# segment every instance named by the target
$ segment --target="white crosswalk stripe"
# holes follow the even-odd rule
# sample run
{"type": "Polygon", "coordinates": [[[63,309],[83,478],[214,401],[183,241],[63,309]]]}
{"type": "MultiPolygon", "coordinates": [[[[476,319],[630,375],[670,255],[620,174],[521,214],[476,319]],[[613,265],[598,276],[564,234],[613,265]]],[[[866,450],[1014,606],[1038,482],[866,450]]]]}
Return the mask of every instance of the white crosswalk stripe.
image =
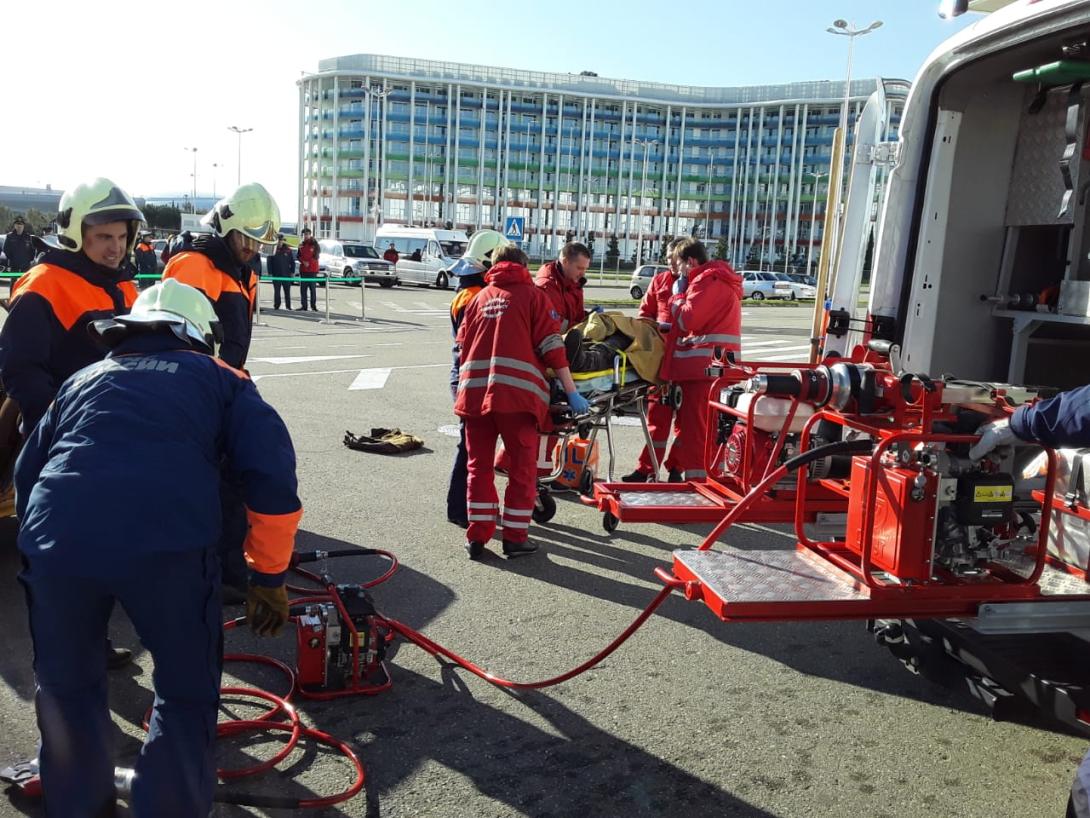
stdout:
{"type": "Polygon", "coordinates": [[[743,361],[794,362],[803,362],[807,359],[811,346],[807,343],[801,343],[804,339],[798,337],[772,338],[765,336],[743,336],[742,357],[743,361]],[[749,340],[758,337],[762,340],[749,340]]]}

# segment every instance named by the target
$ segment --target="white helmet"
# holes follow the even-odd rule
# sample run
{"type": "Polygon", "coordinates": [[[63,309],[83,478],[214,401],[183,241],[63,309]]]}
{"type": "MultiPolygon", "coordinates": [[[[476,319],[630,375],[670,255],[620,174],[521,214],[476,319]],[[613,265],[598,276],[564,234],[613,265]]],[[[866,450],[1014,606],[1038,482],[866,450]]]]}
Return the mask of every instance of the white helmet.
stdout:
{"type": "Polygon", "coordinates": [[[222,337],[219,322],[210,302],[205,295],[195,288],[173,279],[165,279],[141,292],[127,315],[116,316],[113,320],[126,327],[141,326],[169,326],[177,337],[210,353],[215,354],[216,344],[222,337]]]}
{"type": "Polygon", "coordinates": [[[210,211],[201,219],[201,223],[212,228],[217,235],[224,237],[233,230],[240,232],[245,237],[265,245],[274,245],[281,226],[280,213],[277,204],[265,188],[260,183],[247,183],[236,189],[232,194],[216,203],[210,211]]]}
{"type": "Polygon", "coordinates": [[[473,233],[462,257],[483,264],[490,263],[495,251],[504,247],[511,243],[498,231],[484,228],[473,233]]]}
{"type": "Polygon", "coordinates": [[[129,195],[109,179],[100,177],[89,182],[83,183],[65,192],[61,198],[57,218],[59,243],[63,249],[75,252],[81,251],[83,227],[119,221],[129,221],[127,254],[132,252],[139,226],[144,223],[144,215],[129,195]]]}

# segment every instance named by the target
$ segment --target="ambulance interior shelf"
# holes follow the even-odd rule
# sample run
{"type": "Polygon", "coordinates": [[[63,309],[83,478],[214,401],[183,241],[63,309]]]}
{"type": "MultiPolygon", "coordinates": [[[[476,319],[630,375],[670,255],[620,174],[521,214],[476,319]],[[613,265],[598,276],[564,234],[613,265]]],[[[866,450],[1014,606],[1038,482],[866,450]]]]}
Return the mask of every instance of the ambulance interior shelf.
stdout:
{"type": "Polygon", "coordinates": [[[1042,384],[1064,388],[1090,382],[1090,353],[1090,231],[1086,230],[1090,168],[1087,137],[1090,85],[1049,87],[1085,65],[1055,65],[1065,44],[1057,37],[1040,40],[977,60],[953,73],[938,92],[934,134],[927,163],[927,180],[913,266],[905,275],[903,344],[906,367],[935,375],[947,372],[980,381],[1042,384]],[[1028,66],[1036,66],[1032,84],[1011,80],[1028,66]],[[1074,354],[1060,357],[1056,348],[1068,346],[1074,354]]]}

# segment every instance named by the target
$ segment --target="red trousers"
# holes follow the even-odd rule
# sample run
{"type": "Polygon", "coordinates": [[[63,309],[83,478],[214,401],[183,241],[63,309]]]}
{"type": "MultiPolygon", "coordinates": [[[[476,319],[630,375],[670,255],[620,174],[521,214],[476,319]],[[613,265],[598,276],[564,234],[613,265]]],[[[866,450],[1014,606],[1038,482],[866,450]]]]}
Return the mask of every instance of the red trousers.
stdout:
{"type": "Polygon", "coordinates": [[[536,476],[539,439],[535,418],[527,413],[491,413],[481,416],[464,418],[468,459],[467,507],[469,524],[467,541],[485,543],[494,535],[498,519],[502,523],[502,540],[518,543],[526,541],[537,492],[536,476]],[[501,516],[495,484],[495,451],[497,438],[502,438],[508,462],[508,482],[501,516]]]}
{"type": "MultiPolygon", "coordinates": [[[[656,400],[648,405],[648,430],[654,446],[655,459],[659,467],[671,468],[673,464],[667,457],[667,449],[669,441],[673,416],[673,408],[656,400]]],[[[646,445],[639,456],[637,470],[647,475],[653,475],[654,468],[650,454],[646,445]]]]}
{"type": "Polygon", "coordinates": [[[682,403],[675,416],[675,437],[669,458],[672,468],[682,472],[685,480],[703,480],[708,478],[704,463],[704,453],[707,436],[708,401],[711,381],[681,381],[682,403]]]}

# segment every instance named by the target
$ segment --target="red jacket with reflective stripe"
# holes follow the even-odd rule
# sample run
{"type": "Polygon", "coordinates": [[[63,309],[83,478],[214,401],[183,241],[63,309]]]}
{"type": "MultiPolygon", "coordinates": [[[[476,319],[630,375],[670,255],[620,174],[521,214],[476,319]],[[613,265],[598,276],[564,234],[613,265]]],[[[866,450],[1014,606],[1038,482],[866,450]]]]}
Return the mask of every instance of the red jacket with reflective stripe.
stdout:
{"type": "Polygon", "coordinates": [[[534,283],[545,292],[548,297],[561,333],[583,322],[585,318],[583,285],[584,280],[574,283],[570,282],[565,276],[557,260],[544,265],[539,269],[534,283]]]}
{"type": "Polygon", "coordinates": [[[666,352],[660,373],[662,379],[670,381],[711,380],[706,371],[716,347],[728,352],[738,352],[741,348],[741,309],[742,287],[741,278],[726,261],[712,260],[690,272],[686,291],[670,298],[669,305],[672,327],[666,339],[666,352]]]}
{"type": "Polygon", "coordinates": [[[637,317],[651,320],[657,323],[670,323],[672,319],[670,311],[670,300],[672,296],[672,289],[677,277],[672,270],[668,269],[655,275],[651,281],[640,305],[637,317]]]}
{"type": "Polygon", "coordinates": [[[530,413],[541,424],[545,419],[549,402],[549,386],[546,376],[546,366],[557,370],[568,366],[563,344],[546,295],[534,284],[527,269],[512,262],[501,262],[490,269],[486,276],[487,285],[466,307],[456,340],[462,351],[455,411],[461,417],[475,417],[490,413],[530,413]]]}

